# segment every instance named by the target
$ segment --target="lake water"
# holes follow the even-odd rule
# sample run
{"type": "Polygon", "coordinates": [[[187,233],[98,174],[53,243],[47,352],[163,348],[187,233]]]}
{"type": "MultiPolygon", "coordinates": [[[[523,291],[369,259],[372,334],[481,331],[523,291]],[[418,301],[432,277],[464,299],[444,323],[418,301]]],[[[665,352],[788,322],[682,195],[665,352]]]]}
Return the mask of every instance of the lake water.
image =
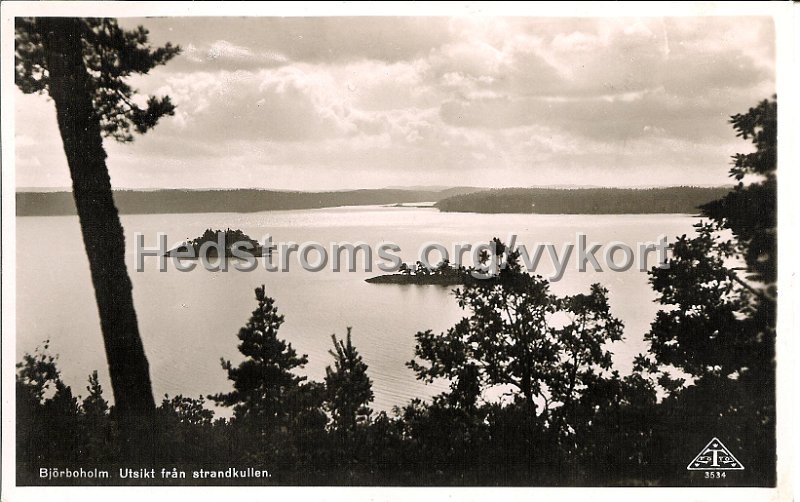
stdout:
{"type": "MultiPolygon", "coordinates": [[[[559,250],[563,243],[575,243],[576,232],[586,232],[589,242],[608,243],[619,240],[633,247],[639,242],[655,241],[662,233],[672,241],[676,235],[692,233],[695,218],[687,215],[530,215],[443,213],[431,208],[395,208],[369,206],[243,214],[227,213],[145,215],[122,216],[127,238],[128,264],[134,287],[134,299],[157,401],[165,394],[195,396],[228,391],[231,387],[219,362],[221,357],[239,362],[236,334],[255,307],[254,288],[264,283],[286,320],[279,334],[310,358],[304,372],[312,379],[321,380],[332,359],[327,350],[332,349],[331,334],[344,335],[348,326],[353,327],[352,338],[368,366],[376,398],[373,408],[383,410],[443,391],[444,385],[424,385],[404,364],[413,358],[414,333],[428,328],[441,333],[464,315],[447,287],[431,286],[372,285],[363,281],[381,271],[333,272],[329,268],[317,273],[302,270],[294,256],[289,272],[267,272],[262,265],[252,272],[210,272],[199,267],[191,272],[179,272],[169,262],[167,272],[159,272],[155,258],[146,259],[144,272],[134,272],[133,232],[142,232],[147,246],[155,246],[157,232],[166,232],[170,246],[187,237],[197,237],[207,228],[239,228],[257,240],[269,233],[275,242],[365,242],[374,246],[384,240],[399,244],[403,260],[414,262],[421,244],[435,240],[450,248],[457,242],[479,243],[516,233],[520,244],[554,243],[559,250]]],[[[108,399],[111,395],[97,311],[77,217],[17,217],[17,358],[49,339],[51,353],[58,354],[63,377],[76,393],[85,394],[86,377],[97,368],[108,399]]],[[[584,292],[596,281],[609,288],[613,313],[625,323],[625,340],[612,346],[616,368],[629,372],[633,356],[647,349],[642,339],[658,308],[645,274],[635,267],[626,272],[577,272],[573,258],[563,279],[551,286],[558,295],[584,292]]],[[[547,276],[551,269],[546,252],[539,272],[547,276]]]]}

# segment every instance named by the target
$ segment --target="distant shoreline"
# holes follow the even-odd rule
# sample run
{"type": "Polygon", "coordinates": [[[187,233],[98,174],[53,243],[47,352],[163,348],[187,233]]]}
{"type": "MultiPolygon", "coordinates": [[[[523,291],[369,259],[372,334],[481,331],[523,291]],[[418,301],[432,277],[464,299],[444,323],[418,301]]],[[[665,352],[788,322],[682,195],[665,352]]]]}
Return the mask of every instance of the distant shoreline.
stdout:
{"type": "MultiPolygon", "coordinates": [[[[368,189],[360,190],[319,192],[295,192],[252,189],[222,190],[185,190],[177,189],[146,191],[114,190],[115,202],[121,214],[170,214],[193,213],[250,213],[275,210],[290,210],[315,209],[335,207],[431,203],[456,195],[484,190],[473,187],[456,187],[443,190],[368,189]]],[[[72,192],[16,192],[16,216],[43,216],[76,215],[72,192]]]]}
{"type": "Polygon", "coordinates": [[[724,197],[731,189],[727,187],[706,188],[702,187],[667,187],[665,188],[633,189],[613,188],[555,189],[521,188],[495,189],[481,192],[457,195],[437,202],[434,206],[442,212],[453,212],[495,214],[580,214],[592,215],[633,214],[698,214],[702,205],[724,197]]]}
{"type": "MultiPolygon", "coordinates": [[[[458,187],[441,190],[372,189],[330,192],[292,192],[249,189],[235,190],[192,190],[114,191],[114,197],[120,214],[250,213],[266,211],[316,209],[351,206],[381,206],[391,208],[435,208],[442,212],[497,214],[698,214],[701,205],[721,197],[730,191],[730,187],[685,187],[646,188],[522,188],[486,189],[471,187],[458,187]]],[[[16,192],[16,216],[55,216],[76,214],[72,192],[16,192]]]]}

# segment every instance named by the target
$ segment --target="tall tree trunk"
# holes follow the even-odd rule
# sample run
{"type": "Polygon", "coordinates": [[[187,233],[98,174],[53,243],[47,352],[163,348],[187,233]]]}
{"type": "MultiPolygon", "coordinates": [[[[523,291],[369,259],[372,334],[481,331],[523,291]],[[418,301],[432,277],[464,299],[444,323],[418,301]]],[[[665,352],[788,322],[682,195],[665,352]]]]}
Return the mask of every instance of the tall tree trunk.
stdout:
{"type": "Polygon", "coordinates": [[[82,58],[82,25],[79,20],[67,18],[41,18],[41,25],[49,79],[49,92],[55,103],[59,128],[72,179],[74,196],[85,248],[88,257],[108,363],[116,409],[126,444],[137,443],[130,451],[146,450],[155,407],[147,360],[139,333],[137,319],[133,304],[131,281],[126,268],[124,233],[113,198],[99,121],[94,111],[88,73],[82,58]]]}

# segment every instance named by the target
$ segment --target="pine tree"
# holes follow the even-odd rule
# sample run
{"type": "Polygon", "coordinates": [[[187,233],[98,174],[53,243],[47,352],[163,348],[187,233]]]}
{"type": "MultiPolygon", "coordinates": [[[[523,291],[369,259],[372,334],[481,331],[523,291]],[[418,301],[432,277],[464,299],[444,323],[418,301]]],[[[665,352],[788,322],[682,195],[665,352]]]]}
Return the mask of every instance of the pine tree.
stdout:
{"type": "Polygon", "coordinates": [[[97,370],[94,370],[89,376],[89,384],[86,388],[89,394],[82,400],[82,409],[86,416],[93,417],[104,417],[108,415],[109,408],[107,403],[103,396],[103,389],[99,382],[97,370]]]}
{"type": "Polygon", "coordinates": [[[233,407],[235,418],[257,424],[263,432],[272,427],[287,423],[293,408],[289,401],[307,377],[295,375],[292,370],[303,367],[308,361],[306,354],[299,356],[291,344],[286,342],[278,337],[278,332],[285,318],[278,314],[274,299],[266,296],[264,285],[255,289],[258,306],[253,312],[246,326],[240,329],[238,336],[240,343],[237,348],[246,358],[236,367],[228,360],[222,359],[222,365],[234,387],[234,391],[209,396],[210,399],[223,406],[233,407]]]}
{"type": "Polygon", "coordinates": [[[83,446],[86,455],[98,462],[105,461],[113,461],[116,454],[116,449],[114,445],[115,431],[114,422],[111,417],[109,406],[103,395],[103,389],[99,382],[98,373],[95,369],[89,376],[87,389],[88,394],[81,403],[81,408],[83,415],[83,434],[85,439],[83,446]]]}
{"type": "Polygon", "coordinates": [[[72,180],[73,193],[96,297],[116,407],[124,434],[125,448],[131,455],[148,456],[152,446],[152,420],[155,410],[148,364],[140,336],[132,295],[132,286],[125,262],[125,244],[123,230],[113,198],[102,135],[124,142],[132,140],[131,130],[144,134],[164,116],[173,114],[174,107],[168,97],[148,99],[146,109],[137,105],[134,99],[135,90],[123,80],[134,74],[145,74],[158,65],[165,64],[180,51],[169,44],[153,50],[148,43],[148,32],[142,26],[130,31],[121,29],[114,19],[47,18],[17,18],[15,26],[15,84],[25,94],[46,92],[55,104],[57,120],[72,180]]]}
{"type": "Polygon", "coordinates": [[[365,422],[373,411],[367,406],[374,398],[371,380],[367,374],[368,365],[364,363],[362,357],[353,345],[351,339],[351,328],[347,327],[346,340],[338,340],[335,334],[331,335],[335,350],[328,351],[334,357],[334,367],[327,366],[325,381],[327,398],[326,406],[333,418],[333,428],[339,431],[354,431],[357,424],[365,422]]]}

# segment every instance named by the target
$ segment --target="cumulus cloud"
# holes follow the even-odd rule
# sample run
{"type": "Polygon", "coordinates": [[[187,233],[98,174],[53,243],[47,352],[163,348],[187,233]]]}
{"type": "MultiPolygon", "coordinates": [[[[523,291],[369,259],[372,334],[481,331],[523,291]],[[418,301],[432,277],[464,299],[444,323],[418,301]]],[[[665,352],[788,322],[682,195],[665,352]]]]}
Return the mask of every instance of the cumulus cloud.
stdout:
{"type": "MultiPolygon", "coordinates": [[[[123,21],[148,26],[154,44],[180,43],[185,51],[165,66],[131,82],[144,94],[169,95],[177,105],[176,116],[165,119],[155,130],[130,145],[108,144],[113,180],[117,186],[217,186],[223,178],[228,186],[257,186],[281,188],[338,188],[430,183],[440,185],[615,184],[622,173],[627,184],[725,183],[728,156],[747,147],[734,137],[726,119],[774,93],[774,34],[770,18],[649,18],[645,19],[437,18],[166,18],[123,21]]],[[[17,163],[25,168],[18,185],[49,184],[60,178],[42,174],[51,166],[63,165],[59,148],[43,154],[40,144],[59,142],[47,119],[53,108],[40,97],[20,96],[17,114],[17,163]]]]}

